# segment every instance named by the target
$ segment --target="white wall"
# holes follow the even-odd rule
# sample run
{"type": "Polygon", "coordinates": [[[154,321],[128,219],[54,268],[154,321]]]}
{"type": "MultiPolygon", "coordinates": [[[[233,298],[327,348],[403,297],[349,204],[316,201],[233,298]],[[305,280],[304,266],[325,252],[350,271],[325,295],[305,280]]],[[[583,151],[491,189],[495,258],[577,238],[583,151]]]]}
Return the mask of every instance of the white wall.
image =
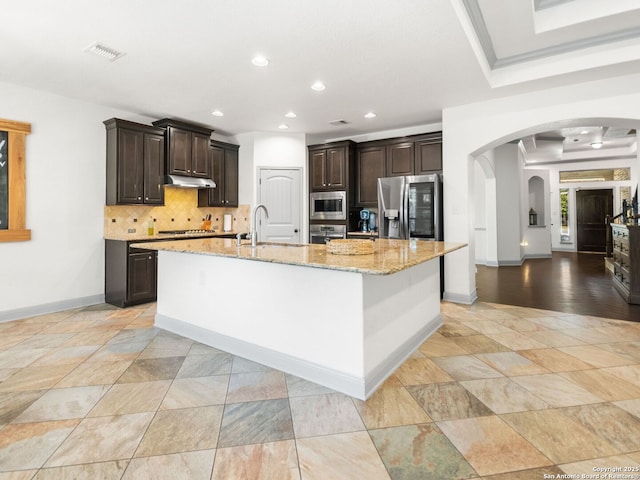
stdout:
{"type": "Polygon", "coordinates": [[[550,207],[550,186],[549,171],[544,169],[533,170],[526,168],[523,171],[522,186],[524,202],[521,207],[521,215],[522,237],[524,258],[547,258],[551,256],[552,247],[551,240],[550,207]],[[538,215],[537,219],[538,221],[537,226],[529,226],[529,212],[532,207],[538,215]],[[539,179],[533,182],[532,187],[535,190],[537,186],[540,190],[534,193],[529,188],[529,181],[535,177],[539,179]]]}
{"type": "Polygon", "coordinates": [[[104,120],[114,117],[145,123],[152,121],[136,115],[12,85],[2,84],[0,90],[0,102],[3,118],[31,123],[32,131],[26,142],[26,227],[32,231],[32,241],[22,242],[0,243],[0,320],[11,319],[74,307],[100,303],[104,298],[104,262],[103,217],[105,198],[106,142],[104,120]]]}
{"type": "Polygon", "coordinates": [[[495,100],[443,109],[443,170],[444,184],[445,236],[448,241],[469,243],[469,247],[447,255],[445,281],[445,298],[455,301],[470,303],[477,298],[475,284],[475,249],[472,216],[474,196],[473,162],[475,156],[510,141],[538,131],[563,125],[596,124],[622,125],[634,128],[640,127],[640,74],[549,89],[495,100]]]}
{"type": "Polygon", "coordinates": [[[407,136],[426,133],[437,132],[442,131],[442,123],[432,123],[389,130],[379,131],[368,133],[343,137],[326,138],[325,136],[311,135],[307,137],[308,145],[349,140],[359,143],[363,142],[407,136]]]}
{"type": "Polygon", "coordinates": [[[522,165],[519,159],[518,145],[512,144],[505,144],[494,149],[496,185],[497,235],[497,252],[499,265],[518,265],[522,264],[521,235],[521,177],[522,165]]]}
{"type": "Polygon", "coordinates": [[[473,215],[475,242],[475,263],[490,266],[498,266],[497,227],[498,220],[497,213],[496,179],[495,168],[495,150],[489,150],[477,157],[473,163],[474,167],[474,189],[473,200],[474,210],[473,215]]]}
{"type": "MultiPolygon", "coordinates": [[[[474,168],[474,193],[475,197],[473,214],[475,239],[475,264],[487,265],[488,250],[487,225],[487,215],[488,207],[486,199],[486,181],[480,162],[473,162],[474,168]]],[[[495,209],[495,206],[489,207],[495,209]]]]}
{"type": "Polygon", "coordinates": [[[264,167],[300,168],[302,181],[301,190],[301,202],[303,240],[307,239],[308,225],[308,196],[306,135],[298,133],[249,132],[244,134],[236,135],[231,141],[240,145],[239,156],[239,200],[241,204],[249,204],[253,207],[256,203],[257,193],[258,169],[264,167]]]}

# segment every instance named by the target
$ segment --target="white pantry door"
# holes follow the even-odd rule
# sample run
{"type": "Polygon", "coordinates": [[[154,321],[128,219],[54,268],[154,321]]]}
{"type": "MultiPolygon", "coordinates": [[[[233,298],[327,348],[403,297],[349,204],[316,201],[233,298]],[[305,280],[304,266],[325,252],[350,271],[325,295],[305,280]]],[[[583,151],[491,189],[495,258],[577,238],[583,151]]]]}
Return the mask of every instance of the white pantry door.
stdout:
{"type": "Polygon", "coordinates": [[[270,219],[266,220],[263,212],[259,210],[259,224],[258,229],[260,241],[275,241],[293,243],[300,243],[301,237],[301,207],[302,203],[301,192],[301,170],[294,168],[259,168],[258,202],[267,206],[270,219]]]}

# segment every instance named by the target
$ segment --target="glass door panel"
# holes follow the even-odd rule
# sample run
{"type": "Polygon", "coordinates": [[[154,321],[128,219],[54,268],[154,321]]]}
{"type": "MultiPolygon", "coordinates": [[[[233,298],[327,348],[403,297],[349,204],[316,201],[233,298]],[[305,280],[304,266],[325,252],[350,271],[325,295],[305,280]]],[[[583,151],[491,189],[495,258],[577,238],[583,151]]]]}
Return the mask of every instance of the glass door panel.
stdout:
{"type": "Polygon", "coordinates": [[[434,182],[425,182],[423,183],[413,183],[409,184],[408,200],[409,213],[408,218],[410,237],[418,238],[435,239],[434,193],[434,182]]]}

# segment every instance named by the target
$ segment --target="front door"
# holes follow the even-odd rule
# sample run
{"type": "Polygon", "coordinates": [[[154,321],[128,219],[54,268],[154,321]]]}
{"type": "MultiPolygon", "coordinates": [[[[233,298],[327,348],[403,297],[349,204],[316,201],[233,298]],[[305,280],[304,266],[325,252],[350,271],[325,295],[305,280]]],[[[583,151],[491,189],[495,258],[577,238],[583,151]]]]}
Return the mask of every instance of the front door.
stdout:
{"type": "Polygon", "coordinates": [[[261,215],[258,227],[260,241],[274,241],[292,243],[301,243],[301,206],[302,202],[301,191],[301,169],[273,168],[260,168],[259,175],[259,181],[258,202],[263,204],[267,207],[269,214],[268,221],[261,210],[259,214],[261,215]]]}
{"type": "Polygon", "coordinates": [[[589,252],[606,252],[606,245],[607,227],[605,223],[605,216],[613,214],[613,193],[611,189],[601,189],[597,190],[580,190],[576,191],[577,237],[578,251],[589,252]]]}

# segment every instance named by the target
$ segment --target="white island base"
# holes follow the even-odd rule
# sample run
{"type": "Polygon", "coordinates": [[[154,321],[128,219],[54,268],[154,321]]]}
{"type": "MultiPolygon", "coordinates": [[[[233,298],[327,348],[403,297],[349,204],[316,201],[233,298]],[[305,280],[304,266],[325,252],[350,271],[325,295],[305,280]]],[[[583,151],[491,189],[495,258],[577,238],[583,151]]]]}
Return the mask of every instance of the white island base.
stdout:
{"type": "Polygon", "coordinates": [[[437,258],[392,274],[380,275],[181,252],[159,251],[158,293],[156,326],[230,353],[306,379],[359,399],[366,399],[441,325],[439,289],[439,262],[437,258]]]}

